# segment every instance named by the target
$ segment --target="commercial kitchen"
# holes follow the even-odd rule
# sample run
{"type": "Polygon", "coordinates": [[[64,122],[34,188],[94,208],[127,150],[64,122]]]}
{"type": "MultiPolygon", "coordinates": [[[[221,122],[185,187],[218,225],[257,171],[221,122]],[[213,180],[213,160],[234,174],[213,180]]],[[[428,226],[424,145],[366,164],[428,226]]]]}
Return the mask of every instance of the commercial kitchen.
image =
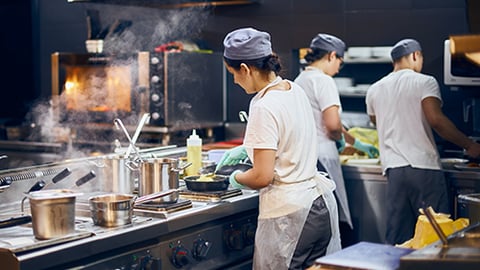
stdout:
{"type": "MultiPolygon", "coordinates": [[[[192,188],[187,177],[187,140],[194,130],[202,140],[202,170],[211,169],[224,151],[242,143],[250,98],[225,69],[222,56],[224,36],[232,29],[249,26],[268,31],[286,72],[282,77],[293,80],[305,65],[302,56],[312,37],[320,31],[342,37],[347,45],[344,68],[335,77],[343,107],[342,120],[345,127],[376,130],[366,113],[365,98],[367,87],[393,70],[389,52],[394,43],[403,38],[416,38],[422,45],[425,58],[423,72],[435,77],[440,84],[444,112],[460,130],[475,141],[480,138],[480,65],[455,62],[450,46],[452,38],[463,36],[477,38],[480,33],[480,4],[473,0],[401,0],[397,1],[313,0],[304,1],[286,0],[30,0],[1,3],[4,68],[2,74],[3,87],[0,112],[0,269],[251,269],[258,209],[258,191],[228,187],[213,191],[204,186],[192,188]],[[101,204],[107,195],[127,198],[112,221],[102,214],[101,204]],[[60,212],[51,211],[39,202],[57,204],[50,196],[60,197],[60,212]],[[150,194],[164,196],[142,202],[150,194]]],[[[465,156],[463,149],[435,137],[449,187],[450,219],[469,218],[470,224],[443,239],[440,234],[433,243],[417,249],[405,249],[384,244],[387,215],[385,207],[386,181],[378,158],[368,158],[359,153],[342,155],[342,167],[353,225],[339,224],[343,250],[318,260],[317,269],[475,269],[480,265],[479,218],[480,169],[465,164],[480,162],[465,156]]]]}

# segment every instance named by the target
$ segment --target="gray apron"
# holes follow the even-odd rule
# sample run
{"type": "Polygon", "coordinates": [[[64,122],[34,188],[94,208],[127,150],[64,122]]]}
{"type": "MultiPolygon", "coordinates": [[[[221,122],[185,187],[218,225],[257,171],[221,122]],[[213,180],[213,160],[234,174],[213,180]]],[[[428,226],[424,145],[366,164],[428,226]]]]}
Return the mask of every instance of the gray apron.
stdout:
{"type": "Polygon", "coordinates": [[[330,178],[335,182],[336,186],[335,192],[339,202],[340,212],[339,210],[340,220],[349,224],[350,228],[353,228],[348,202],[345,185],[340,162],[337,149],[334,141],[330,141],[326,142],[322,142],[318,143],[318,159],[323,166],[326,170],[330,178]]]}

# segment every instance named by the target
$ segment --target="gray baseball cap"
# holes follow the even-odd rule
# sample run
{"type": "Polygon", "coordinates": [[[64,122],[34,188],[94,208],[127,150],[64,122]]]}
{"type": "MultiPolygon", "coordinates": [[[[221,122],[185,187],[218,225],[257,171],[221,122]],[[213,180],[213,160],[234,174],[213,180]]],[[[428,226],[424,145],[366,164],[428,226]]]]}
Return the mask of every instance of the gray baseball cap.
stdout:
{"type": "Polygon", "coordinates": [[[310,48],[315,49],[319,49],[324,50],[329,52],[334,50],[339,57],[343,57],[346,47],[345,43],[340,39],[332,35],[321,33],[320,33],[312,39],[310,46],[310,48]]]}
{"type": "Polygon", "coordinates": [[[419,42],[413,39],[403,39],[395,44],[392,49],[390,55],[391,53],[391,56],[392,60],[396,60],[404,56],[414,52],[417,51],[422,51],[422,49],[419,42]]]}
{"type": "Polygon", "coordinates": [[[253,28],[241,28],[228,33],[223,42],[224,46],[224,56],[229,59],[234,60],[249,60],[256,59],[268,56],[272,54],[271,42],[269,33],[257,30],[253,28]]]}

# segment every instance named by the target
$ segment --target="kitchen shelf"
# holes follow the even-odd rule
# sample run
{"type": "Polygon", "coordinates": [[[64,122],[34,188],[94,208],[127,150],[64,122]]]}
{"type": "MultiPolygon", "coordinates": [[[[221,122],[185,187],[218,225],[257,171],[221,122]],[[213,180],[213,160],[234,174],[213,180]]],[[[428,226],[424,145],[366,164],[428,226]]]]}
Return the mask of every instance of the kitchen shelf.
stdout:
{"type": "Polygon", "coordinates": [[[339,91],[339,95],[342,97],[346,97],[359,98],[364,98],[366,96],[366,92],[358,93],[348,93],[339,91]]]}
{"type": "MultiPolygon", "coordinates": [[[[391,59],[387,58],[350,58],[346,56],[344,59],[344,63],[347,64],[377,64],[375,63],[381,64],[392,63],[391,59]]],[[[301,65],[305,65],[307,64],[305,60],[306,59],[300,59],[300,63],[301,65]]]]}
{"type": "Polygon", "coordinates": [[[366,64],[385,63],[392,63],[391,59],[389,58],[353,58],[345,57],[344,59],[344,63],[347,64],[366,64]]]}

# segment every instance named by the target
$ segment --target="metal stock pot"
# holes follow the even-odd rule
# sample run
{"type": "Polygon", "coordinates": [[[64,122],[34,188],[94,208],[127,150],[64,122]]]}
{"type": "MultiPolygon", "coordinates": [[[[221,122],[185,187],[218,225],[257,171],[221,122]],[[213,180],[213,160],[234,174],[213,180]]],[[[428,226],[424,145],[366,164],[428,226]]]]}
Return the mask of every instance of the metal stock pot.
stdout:
{"type": "Polygon", "coordinates": [[[32,225],[35,238],[40,239],[49,239],[64,236],[75,232],[75,206],[76,196],[82,195],[69,190],[58,189],[60,190],[52,190],[36,191],[32,192],[27,195],[29,199],[32,218],[32,225]]]}
{"type": "MultiPolygon", "coordinates": [[[[140,166],[140,175],[138,192],[140,196],[143,196],[159,192],[179,188],[179,172],[187,167],[191,165],[191,162],[180,166],[180,160],[175,158],[151,158],[140,161],[139,168],[140,166]]],[[[175,203],[178,199],[178,191],[168,196],[157,199],[155,202],[162,203],[175,203]]]]}

